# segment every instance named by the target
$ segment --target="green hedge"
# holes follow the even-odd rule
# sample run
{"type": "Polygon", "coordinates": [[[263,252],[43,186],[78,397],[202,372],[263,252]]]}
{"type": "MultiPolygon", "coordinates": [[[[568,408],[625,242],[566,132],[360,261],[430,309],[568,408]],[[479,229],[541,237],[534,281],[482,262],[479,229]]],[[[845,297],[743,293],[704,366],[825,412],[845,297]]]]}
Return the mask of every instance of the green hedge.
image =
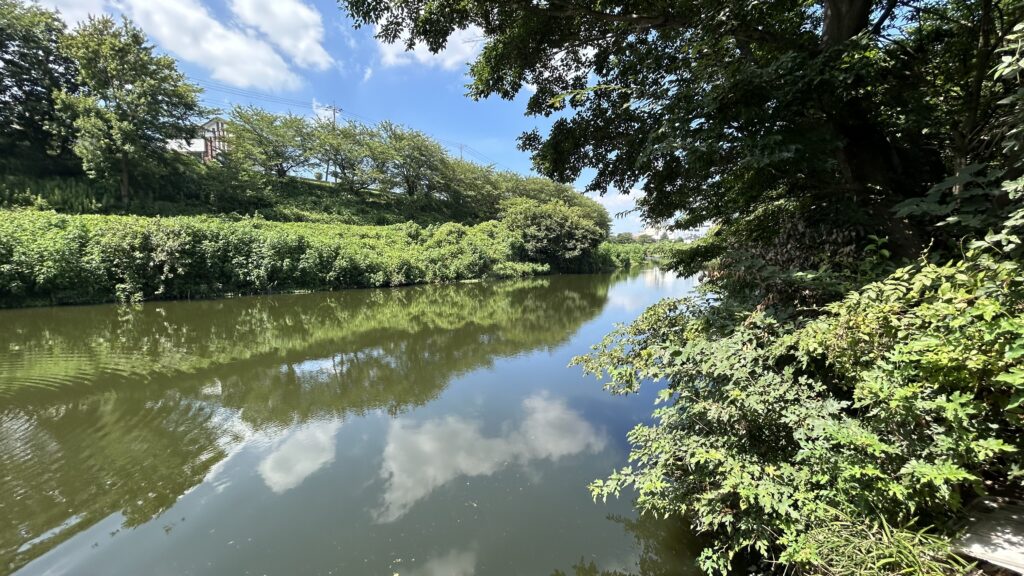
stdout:
{"type": "Polygon", "coordinates": [[[488,277],[515,277],[549,272],[547,264],[516,261],[521,251],[522,233],[500,222],[487,222],[471,227],[453,223],[424,227],[411,223],[389,226],[367,226],[270,222],[258,219],[227,220],[209,217],[148,218],[135,216],[65,215],[48,212],[17,210],[0,212],[0,306],[126,301],[160,298],[186,298],[279,291],[314,290],[405,285],[428,282],[449,282],[488,277]]]}

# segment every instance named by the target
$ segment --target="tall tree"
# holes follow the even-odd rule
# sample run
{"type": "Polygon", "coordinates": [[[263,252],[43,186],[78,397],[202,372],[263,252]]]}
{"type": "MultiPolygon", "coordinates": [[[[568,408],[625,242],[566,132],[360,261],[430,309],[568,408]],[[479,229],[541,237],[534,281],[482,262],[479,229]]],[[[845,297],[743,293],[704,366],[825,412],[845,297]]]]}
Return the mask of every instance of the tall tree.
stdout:
{"type": "Polygon", "coordinates": [[[65,33],[64,24],[57,14],[33,4],[27,4],[19,0],[0,0],[0,155],[9,162],[18,162],[20,170],[25,170],[24,161],[40,166],[53,158],[50,153],[66,152],[65,142],[54,140],[48,127],[56,125],[57,117],[53,94],[59,90],[74,90],[75,63],[59,49],[65,33]]]}
{"type": "MultiPolygon", "coordinates": [[[[1007,86],[991,78],[994,50],[1020,17],[1020,5],[1008,0],[783,0],[753,3],[743,0],[347,0],[343,3],[358,24],[375,24],[381,39],[442,50],[453,30],[476,26],[487,41],[471,68],[470,96],[514,98],[527,84],[535,88],[526,109],[531,115],[557,115],[548,134],[528,133],[520,140],[541,172],[560,181],[575,181],[587,167],[595,170],[590,191],[642,189],[639,206],[651,221],[671,221],[684,228],[714,220],[735,235],[759,233],[751,247],[803,233],[802,248],[824,245],[813,223],[828,220],[826,229],[851,228],[862,238],[871,233],[890,235],[894,246],[909,253],[928,242],[906,231],[890,213],[895,204],[921,195],[961,165],[985,159],[992,147],[983,135],[1007,86]],[[774,220],[774,225],[738,225],[755,218],[774,220]]],[[[790,249],[792,255],[816,251],[790,249]]]]}
{"type": "Polygon", "coordinates": [[[91,177],[117,179],[124,205],[130,201],[133,182],[142,172],[159,170],[168,153],[168,140],[195,138],[198,133],[197,119],[205,112],[199,101],[200,89],[187,81],[170,56],[156,54],[142,30],[126,19],[119,24],[109,17],[90,18],[64,39],[62,49],[77,65],[77,90],[62,89],[55,96],[58,112],[66,119],[64,124],[73,130],[74,151],[82,161],[85,170],[91,177]]]}

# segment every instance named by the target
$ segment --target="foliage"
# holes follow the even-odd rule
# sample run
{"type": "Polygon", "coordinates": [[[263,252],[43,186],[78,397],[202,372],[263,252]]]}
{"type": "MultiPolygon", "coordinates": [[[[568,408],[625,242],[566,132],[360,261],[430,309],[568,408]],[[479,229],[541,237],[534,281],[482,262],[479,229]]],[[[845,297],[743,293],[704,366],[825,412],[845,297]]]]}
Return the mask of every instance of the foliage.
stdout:
{"type": "Polygon", "coordinates": [[[83,178],[33,178],[21,176],[7,175],[0,177],[0,208],[9,208],[31,206],[40,209],[52,209],[67,213],[92,213],[101,209],[104,196],[109,196],[113,191],[101,183],[83,178]]]}
{"type": "MultiPolygon", "coordinates": [[[[1015,179],[1021,156],[1014,151],[1015,130],[994,130],[985,137],[1004,141],[1004,156],[990,168],[967,167],[920,199],[902,203],[899,214],[917,219],[917,230],[933,238],[932,256],[894,270],[886,241],[876,238],[859,254],[850,249],[858,232],[826,209],[807,219],[808,207],[793,199],[781,200],[714,230],[705,239],[683,247],[676,255],[677,268],[704,273],[706,297],[662,304],[608,338],[593,356],[577,359],[590,372],[609,376],[613,390],[630,393],[646,378],[667,382],[655,423],[632,431],[633,465],[592,486],[596,496],[615,494],[629,484],[639,490],[638,505],[658,513],[684,513],[714,541],[701,559],[704,569],[726,572],[737,552],[788,563],[816,573],[963,573],[963,565],[948,555],[945,540],[965,503],[988,490],[1020,485],[1024,424],[1021,416],[1024,345],[1024,283],[1019,268],[1022,193],[1015,179]],[[959,236],[966,251],[941,260],[959,236]],[[755,240],[772,227],[771,241],[757,245],[755,240]],[[810,262],[821,263],[813,269],[800,268],[810,262]],[[817,239],[811,256],[803,253],[817,239]]],[[[1018,68],[1019,49],[995,71],[999,78],[1018,68]]],[[[1017,116],[1018,96],[1004,98],[1004,120],[1017,116]]]]}
{"type": "Polygon", "coordinates": [[[353,122],[341,124],[322,118],[317,118],[310,124],[310,148],[309,155],[314,167],[325,175],[325,181],[332,182],[353,194],[360,195],[373,187],[372,166],[370,149],[374,133],[369,127],[353,122]]]}
{"type": "MultiPolygon", "coordinates": [[[[631,235],[627,234],[628,239],[624,242],[620,236],[603,243],[598,247],[598,259],[604,263],[604,268],[611,269],[627,269],[642,266],[652,261],[659,261],[663,263],[670,259],[679,246],[675,243],[670,241],[650,242],[634,240],[631,235]]],[[[649,238],[645,235],[640,238],[649,238]]]]}
{"type": "Polygon", "coordinates": [[[75,64],[60,48],[66,32],[63,22],[57,15],[34,4],[25,4],[18,0],[0,0],[0,80],[0,166],[4,171],[45,172],[44,168],[67,170],[67,142],[53,137],[48,128],[57,122],[54,92],[75,86],[75,64]]]}
{"type": "MultiPolygon", "coordinates": [[[[357,226],[305,223],[275,223],[256,218],[231,220],[202,217],[149,218],[122,216],[70,216],[38,211],[0,211],[0,305],[71,303],[202,297],[225,294],[405,285],[426,282],[451,282],[488,277],[519,277],[550,272],[550,262],[525,258],[520,239],[531,233],[517,228],[520,222],[486,222],[473,226],[451,223],[423,228],[413,223],[389,226],[357,226]]],[[[534,244],[536,254],[557,254],[561,248],[534,244]]],[[[552,208],[556,213],[567,209],[560,204],[552,208]]],[[[559,242],[561,235],[549,239],[559,242]]]]}
{"type": "Polygon", "coordinates": [[[980,249],[961,261],[939,265],[925,261],[902,269],[826,308],[819,319],[782,322],[760,311],[750,314],[695,298],[661,303],[607,338],[594,355],[576,359],[588,372],[609,377],[612,390],[629,394],[648,378],[666,382],[655,424],[639,426],[630,433],[633,464],[592,485],[596,497],[617,494],[629,484],[637,488],[639,507],[660,514],[687,513],[697,528],[714,535],[714,545],[701,557],[705,569],[726,571],[733,555],[744,550],[787,561],[805,562],[806,535],[838,521],[836,510],[861,522],[867,512],[901,524],[921,517],[941,521],[973,495],[986,489],[983,480],[1004,486],[1021,476],[1024,423],[1020,413],[1024,389],[1024,283],[1016,263],[980,249]]]}
{"type": "MultiPolygon", "coordinates": [[[[275,114],[253,107],[235,107],[231,117],[227,166],[236,179],[252,188],[279,196],[274,204],[285,204],[302,189],[311,189],[311,185],[286,176],[307,177],[310,169],[333,187],[321,189],[326,199],[315,211],[327,213],[340,202],[373,202],[400,207],[403,219],[426,220],[416,215],[443,214],[436,221],[455,221],[473,224],[498,218],[501,201],[514,198],[526,198],[542,202],[558,200],[578,209],[606,233],[610,226],[610,218],[602,206],[572,189],[543,178],[524,177],[454,158],[437,142],[420,132],[387,122],[374,126],[353,122],[338,123],[320,118],[312,120],[289,114],[275,114]]],[[[381,206],[375,211],[384,212],[387,207],[381,206]]]]}
{"type": "Polygon", "coordinates": [[[259,178],[256,182],[261,185],[269,186],[310,165],[310,126],[305,118],[290,113],[282,115],[271,113],[254,106],[234,106],[227,129],[227,163],[243,174],[251,173],[259,178]]]}
{"type": "Polygon", "coordinates": [[[970,573],[967,563],[950,554],[948,542],[922,530],[897,528],[890,526],[883,521],[872,524],[864,524],[848,520],[840,520],[810,531],[802,541],[803,555],[799,562],[807,566],[806,573],[833,576],[862,576],[870,574],[885,575],[913,574],[924,576],[938,576],[970,573]]]}
{"type": "Polygon", "coordinates": [[[379,176],[378,188],[389,191],[402,193],[411,198],[424,196],[430,198],[443,196],[444,184],[443,175],[448,156],[441,146],[421,132],[406,129],[389,122],[384,122],[378,126],[378,136],[371,159],[379,176]]]}
{"type": "Polygon", "coordinates": [[[198,99],[199,89],[186,81],[171,57],[155,54],[143,31],[125,20],[119,27],[111,17],[89,18],[62,41],[62,51],[77,64],[76,90],[63,89],[55,94],[57,112],[61,116],[60,129],[73,139],[73,151],[81,159],[84,171],[94,178],[119,181],[123,204],[128,205],[133,182],[143,173],[159,172],[168,153],[167,140],[188,139],[197,136],[195,122],[203,112],[198,99]]]}
{"type": "MultiPolygon", "coordinates": [[[[1000,100],[1012,93],[1012,84],[989,74],[998,47],[1020,17],[1021,7],[1009,0],[960,0],[936,3],[916,0],[837,0],[761,2],[686,0],[679,1],[621,0],[599,3],[576,0],[508,3],[498,0],[426,2],[422,0],[347,0],[343,3],[357,24],[374,25],[379,38],[441,50],[453,30],[477,26],[487,42],[471,68],[470,96],[514,98],[527,85],[533,93],[525,110],[532,115],[559,115],[546,135],[528,133],[520,141],[542,173],[560,181],[574,181],[591,168],[590,192],[643,190],[638,202],[644,217],[686,228],[714,221],[728,234],[730,227],[782,199],[794,203],[796,223],[812,220],[822,211],[832,215],[827,227],[843,230],[854,245],[871,235],[890,238],[892,250],[909,257],[929,243],[927,238],[895,223],[887,211],[899,202],[919,197],[950,173],[998,158],[989,134],[1001,124],[1000,100]]],[[[745,248],[776,243],[780,231],[771,227],[748,228],[745,248]]],[[[803,267],[817,267],[815,242],[810,239],[799,247],[811,249],[803,267]]]]}
{"type": "Polygon", "coordinates": [[[520,258],[524,260],[545,263],[558,270],[570,270],[578,268],[581,259],[595,249],[608,234],[590,219],[582,209],[558,202],[542,203],[526,198],[516,198],[503,202],[501,209],[501,221],[519,234],[519,244],[517,248],[520,258]]]}

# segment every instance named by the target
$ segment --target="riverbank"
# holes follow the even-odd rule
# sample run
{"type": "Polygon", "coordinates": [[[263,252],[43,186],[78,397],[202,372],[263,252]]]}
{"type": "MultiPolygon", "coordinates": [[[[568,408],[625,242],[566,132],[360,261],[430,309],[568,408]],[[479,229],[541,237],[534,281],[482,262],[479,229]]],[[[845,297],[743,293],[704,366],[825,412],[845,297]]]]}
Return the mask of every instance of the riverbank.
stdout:
{"type": "Polygon", "coordinates": [[[626,267],[643,260],[647,253],[634,247],[598,246],[601,238],[581,237],[570,221],[547,235],[538,235],[530,218],[486,222],[472,226],[454,223],[423,227],[414,223],[386,226],[272,222],[256,218],[230,219],[204,216],[157,218],[134,216],[68,215],[30,210],[0,211],[0,307],[205,298],[237,294],[273,293],[457,282],[476,279],[524,277],[558,271],[592,271],[626,267]]]}

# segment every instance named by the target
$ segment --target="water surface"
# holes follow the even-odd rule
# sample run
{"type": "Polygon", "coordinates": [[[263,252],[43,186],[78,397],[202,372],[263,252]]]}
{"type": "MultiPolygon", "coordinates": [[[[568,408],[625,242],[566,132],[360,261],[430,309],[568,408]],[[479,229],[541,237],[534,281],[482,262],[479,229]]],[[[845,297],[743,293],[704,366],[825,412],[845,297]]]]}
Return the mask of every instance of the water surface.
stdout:
{"type": "Polygon", "coordinates": [[[558,276],[520,281],[148,304],[136,308],[100,306],[0,311],[0,573],[111,575],[347,574],[424,575],[674,574],[694,572],[691,540],[679,524],[636,517],[629,498],[593,503],[584,486],[626,461],[625,432],[649,416],[654,391],[627,398],[613,397],[566,363],[595,343],[618,322],[629,321],[658,299],[687,293],[690,283],[654,269],[635,275],[558,276]]]}

